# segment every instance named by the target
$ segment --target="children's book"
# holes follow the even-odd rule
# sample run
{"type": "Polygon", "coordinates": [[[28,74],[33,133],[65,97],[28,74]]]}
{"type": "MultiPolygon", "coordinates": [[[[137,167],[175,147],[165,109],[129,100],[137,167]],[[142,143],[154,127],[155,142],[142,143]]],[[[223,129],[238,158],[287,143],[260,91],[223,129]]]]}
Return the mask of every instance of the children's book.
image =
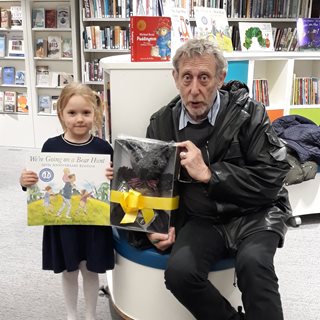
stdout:
{"type": "Polygon", "coordinates": [[[241,50],[246,52],[251,51],[274,51],[274,44],[272,32],[272,28],[271,23],[257,23],[253,22],[249,23],[243,22],[239,22],[239,26],[241,46],[241,50]]]}
{"type": "Polygon", "coordinates": [[[110,217],[111,225],[121,228],[145,232],[151,232],[168,233],[170,223],[171,211],[177,209],[179,200],[176,192],[175,183],[179,164],[177,160],[177,148],[174,142],[165,142],[153,139],[145,139],[123,136],[115,139],[114,146],[114,178],[112,184],[111,197],[111,208],[110,217]]]}
{"type": "Polygon", "coordinates": [[[72,39],[68,38],[69,39],[63,39],[62,42],[62,57],[67,58],[72,58],[73,55],[72,50],[72,39]]]}
{"type": "Polygon", "coordinates": [[[15,112],[16,110],[16,92],[14,91],[5,91],[4,94],[4,112],[15,112]]]}
{"type": "Polygon", "coordinates": [[[57,11],[54,9],[46,9],[45,12],[45,28],[56,28],[57,26],[57,11]]]}
{"type": "Polygon", "coordinates": [[[50,153],[33,152],[28,155],[26,161],[26,168],[37,173],[39,178],[38,183],[27,189],[27,201],[28,225],[110,225],[110,201],[109,203],[110,182],[105,176],[105,170],[110,164],[110,156],[98,154],[50,153]]]}
{"type": "Polygon", "coordinates": [[[148,62],[153,61],[170,61],[171,57],[171,20],[169,17],[149,16],[131,16],[130,21],[130,30],[131,52],[131,61],[135,62],[140,61],[148,62]]]}
{"type": "Polygon", "coordinates": [[[194,7],[194,13],[196,24],[195,37],[202,38],[209,40],[215,43],[221,50],[229,52],[233,52],[232,38],[230,29],[225,9],[210,8],[208,7],[194,7]]]}
{"type": "Polygon", "coordinates": [[[42,58],[47,57],[47,39],[41,38],[37,38],[36,41],[35,56],[39,58],[42,58]]]}
{"type": "Polygon", "coordinates": [[[49,66],[36,66],[36,82],[38,86],[48,86],[50,85],[50,81],[49,66]]]}
{"type": "Polygon", "coordinates": [[[70,28],[71,24],[70,23],[70,7],[68,6],[58,6],[57,9],[57,28],[70,28]]]}
{"type": "Polygon", "coordinates": [[[297,33],[298,47],[299,51],[318,50],[320,50],[320,18],[299,18],[297,21],[297,33]]]}
{"type": "Polygon", "coordinates": [[[74,77],[73,74],[65,73],[59,73],[58,76],[58,86],[62,86],[63,87],[68,84],[69,84],[74,81],[74,77]]]}
{"type": "Polygon", "coordinates": [[[45,28],[45,9],[43,8],[33,8],[32,11],[32,27],[35,28],[45,28]]]}
{"type": "Polygon", "coordinates": [[[17,96],[17,112],[22,113],[28,113],[29,108],[28,105],[27,93],[25,92],[19,93],[18,91],[17,96]]]}
{"type": "Polygon", "coordinates": [[[25,71],[23,70],[17,70],[15,73],[15,84],[18,85],[25,85],[25,71]]]}
{"type": "Polygon", "coordinates": [[[47,56],[50,58],[61,58],[61,49],[62,43],[61,36],[53,35],[49,35],[48,38],[47,46],[48,46],[47,52],[47,56]]]}
{"type": "Polygon", "coordinates": [[[0,8],[1,23],[0,24],[1,28],[10,29],[11,27],[11,13],[9,9],[0,8]]]}
{"type": "Polygon", "coordinates": [[[19,57],[24,57],[25,55],[24,45],[24,41],[23,38],[19,37],[13,37],[8,40],[8,56],[19,57]]]}
{"type": "Polygon", "coordinates": [[[38,112],[41,113],[51,113],[51,103],[50,96],[48,95],[39,95],[38,98],[38,112]]]}
{"type": "Polygon", "coordinates": [[[9,67],[3,67],[2,70],[2,84],[10,85],[15,84],[15,67],[11,66],[7,66],[9,67]]]}
{"type": "Polygon", "coordinates": [[[21,6],[12,6],[10,7],[11,17],[11,29],[22,29],[22,10],[21,6]]]}

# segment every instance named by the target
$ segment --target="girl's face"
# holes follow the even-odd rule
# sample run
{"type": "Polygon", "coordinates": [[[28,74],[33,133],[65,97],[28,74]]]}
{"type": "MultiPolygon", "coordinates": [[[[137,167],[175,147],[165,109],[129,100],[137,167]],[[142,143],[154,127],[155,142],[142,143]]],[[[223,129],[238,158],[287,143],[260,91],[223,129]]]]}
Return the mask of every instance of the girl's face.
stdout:
{"type": "Polygon", "coordinates": [[[61,120],[64,124],[66,128],[65,137],[68,141],[73,142],[79,143],[86,142],[90,137],[90,130],[92,129],[94,121],[94,109],[92,105],[85,99],[79,95],[75,95],[70,98],[67,104],[63,110],[61,116],[61,120]]]}

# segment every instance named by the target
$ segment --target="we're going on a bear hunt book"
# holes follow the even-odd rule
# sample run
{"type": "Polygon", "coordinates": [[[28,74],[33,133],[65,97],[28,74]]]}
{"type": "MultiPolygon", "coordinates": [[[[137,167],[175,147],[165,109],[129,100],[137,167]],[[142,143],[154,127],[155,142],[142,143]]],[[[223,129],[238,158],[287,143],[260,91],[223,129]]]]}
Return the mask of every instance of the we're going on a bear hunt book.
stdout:
{"type": "Polygon", "coordinates": [[[131,61],[136,62],[141,61],[145,62],[158,61],[171,61],[171,17],[153,16],[130,16],[130,30],[131,52],[131,61]]]}
{"type": "Polygon", "coordinates": [[[37,173],[39,178],[38,182],[27,189],[27,201],[28,225],[110,225],[110,204],[109,200],[110,182],[105,175],[105,171],[110,162],[110,155],[55,153],[32,152],[28,155],[26,161],[26,169],[31,170],[37,173]]]}

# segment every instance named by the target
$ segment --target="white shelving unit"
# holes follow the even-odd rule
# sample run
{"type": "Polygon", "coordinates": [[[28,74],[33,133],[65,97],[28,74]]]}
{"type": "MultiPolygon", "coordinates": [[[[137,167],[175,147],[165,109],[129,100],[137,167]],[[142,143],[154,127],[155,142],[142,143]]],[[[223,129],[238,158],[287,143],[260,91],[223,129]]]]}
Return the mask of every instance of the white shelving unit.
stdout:
{"type": "MultiPolygon", "coordinates": [[[[130,55],[107,57],[101,60],[101,64],[104,70],[105,86],[110,82],[111,140],[122,134],[144,137],[151,114],[170,101],[177,93],[172,76],[172,67],[171,62],[130,62],[130,55]]],[[[283,52],[275,53],[250,53],[235,52],[224,54],[229,62],[248,62],[248,70],[247,85],[251,89],[253,79],[257,77],[268,79],[271,105],[267,109],[271,119],[274,113],[290,114],[293,109],[303,114],[304,107],[290,105],[292,87],[293,73],[302,74],[303,69],[307,74],[318,75],[320,68],[320,53],[316,52],[310,53],[301,53],[297,52],[287,53],[283,52]]],[[[239,79],[239,75],[231,68],[227,79],[239,79]]],[[[309,105],[307,109],[312,109],[315,113],[319,113],[320,105],[309,105]]]]}

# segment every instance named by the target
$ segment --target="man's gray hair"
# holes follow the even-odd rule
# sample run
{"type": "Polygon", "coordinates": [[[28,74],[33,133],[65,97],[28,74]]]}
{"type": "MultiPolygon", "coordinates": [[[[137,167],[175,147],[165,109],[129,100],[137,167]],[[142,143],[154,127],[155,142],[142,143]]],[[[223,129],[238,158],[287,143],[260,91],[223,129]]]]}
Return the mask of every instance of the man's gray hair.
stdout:
{"type": "Polygon", "coordinates": [[[210,41],[203,39],[194,38],[189,40],[180,47],[177,50],[174,56],[172,61],[174,69],[179,73],[179,65],[181,58],[185,57],[189,58],[193,58],[198,56],[207,55],[212,55],[214,58],[216,66],[216,77],[218,78],[223,72],[227,72],[228,68],[227,60],[225,58],[222,52],[217,45],[210,41]]]}

